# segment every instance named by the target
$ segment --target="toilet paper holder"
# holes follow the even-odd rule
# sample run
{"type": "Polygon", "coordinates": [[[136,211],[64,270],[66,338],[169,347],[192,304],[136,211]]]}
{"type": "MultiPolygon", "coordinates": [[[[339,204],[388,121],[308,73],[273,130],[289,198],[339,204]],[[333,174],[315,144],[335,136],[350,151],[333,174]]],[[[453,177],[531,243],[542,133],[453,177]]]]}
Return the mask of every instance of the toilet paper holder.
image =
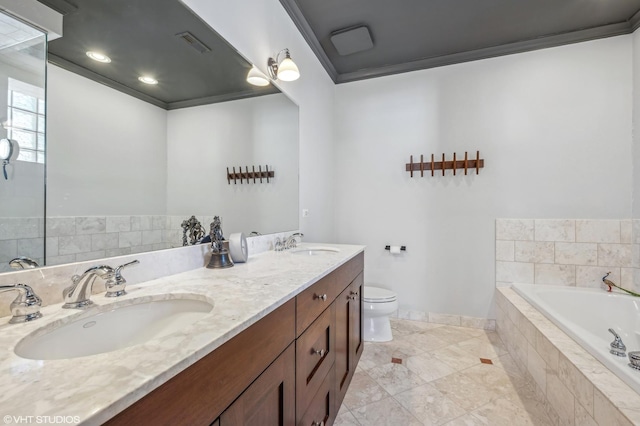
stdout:
{"type": "MultiPolygon", "coordinates": [[[[405,247],[404,245],[400,247],[401,252],[402,251],[406,251],[406,245],[405,247]]],[[[385,248],[385,250],[390,250],[391,246],[390,245],[386,245],[385,248]]]]}

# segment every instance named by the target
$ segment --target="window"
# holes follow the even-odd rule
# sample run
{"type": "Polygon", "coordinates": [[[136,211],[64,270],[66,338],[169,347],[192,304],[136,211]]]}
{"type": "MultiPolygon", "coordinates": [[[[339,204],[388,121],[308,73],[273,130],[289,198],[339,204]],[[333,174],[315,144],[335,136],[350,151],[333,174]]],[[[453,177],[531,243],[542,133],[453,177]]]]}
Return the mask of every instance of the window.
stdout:
{"type": "Polygon", "coordinates": [[[20,147],[18,161],[45,163],[45,114],[44,89],[10,78],[8,88],[8,117],[7,134],[8,138],[17,141],[20,147]]]}

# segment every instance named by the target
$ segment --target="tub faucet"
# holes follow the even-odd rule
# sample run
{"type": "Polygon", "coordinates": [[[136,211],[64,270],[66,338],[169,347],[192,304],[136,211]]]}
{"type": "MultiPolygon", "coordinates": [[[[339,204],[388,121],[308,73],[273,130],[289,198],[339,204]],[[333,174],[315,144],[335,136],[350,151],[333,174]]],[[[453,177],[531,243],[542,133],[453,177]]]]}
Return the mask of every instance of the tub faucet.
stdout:
{"type": "Polygon", "coordinates": [[[121,273],[122,269],[129,266],[140,263],[137,259],[113,269],[113,268],[107,265],[98,265],[90,268],[81,275],[74,275],[72,278],[72,285],[63,291],[63,296],[65,303],[62,308],[69,309],[82,309],[93,304],[90,298],[92,291],[92,286],[97,276],[105,281],[106,292],[105,297],[117,297],[126,294],[125,289],[126,281],[121,273]]]}
{"type": "Polygon", "coordinates": [[[14,284],[12,285],[0,285],[0,292],[13,290],[17,290],[19,293],[15,300],[10,305],[10,309],[12,316],[9,322],[11,324],[28,322],[42,317],[40,310],[43,301],[35,294],[30,286],[23,284],[14,284]]]}
{"type": "Polygon", "coordinates": [[[619,335],[611,328],[607,330],[614,335],[614,341],[610,343],[610,353],[617,356],[622,357],[626,357],[626,347],[619,335]]]}

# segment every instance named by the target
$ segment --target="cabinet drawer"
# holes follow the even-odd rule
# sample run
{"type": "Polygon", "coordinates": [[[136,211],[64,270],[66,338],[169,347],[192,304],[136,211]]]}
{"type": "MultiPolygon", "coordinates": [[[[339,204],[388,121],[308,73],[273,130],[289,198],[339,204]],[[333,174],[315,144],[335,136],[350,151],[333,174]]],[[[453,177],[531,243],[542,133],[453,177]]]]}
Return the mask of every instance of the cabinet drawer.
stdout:
{"type": "Polygon", "coordinates": [[[353,280],[363,269],[364,263],[364,254],[360,253],[355,257],[326,276],[310,287],[299,294],[296,298],[296,336],[300,336],[304,331],[335,299],[353,280]]]}
{"type": "Polygon", "coordinates": [[[298,413],[304,412],[310,401],[317,391],[324,379],[327,373],[332,367],[335,360],[335,337],[334,322],[335,308],[333,304],[322,313],[296,341],[296,405],[298,413]]]}
{"type": "Polygon", "coordinates": [[[325,377],[318,390],[311,400],[308,407],[297,423],[298,426],[331,426],[337,415],[337,411],[335,411],[334,390],[334,381],[335,373],[332,368],[325,377]]]}

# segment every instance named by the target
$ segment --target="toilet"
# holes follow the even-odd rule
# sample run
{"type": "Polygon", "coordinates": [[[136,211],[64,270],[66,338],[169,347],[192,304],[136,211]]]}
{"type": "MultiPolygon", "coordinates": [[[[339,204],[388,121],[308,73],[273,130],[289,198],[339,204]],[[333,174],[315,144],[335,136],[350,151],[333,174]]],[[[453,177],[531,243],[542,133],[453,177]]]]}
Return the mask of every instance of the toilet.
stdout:
{"type": "Polygon", "coordinates": [[[370,342],[385,342],[393,340],[389,316],[398,309],[397,294],[393,291],[373,286],[365,285],[363,298],[364,318],[364,340],[370,342]]]}

